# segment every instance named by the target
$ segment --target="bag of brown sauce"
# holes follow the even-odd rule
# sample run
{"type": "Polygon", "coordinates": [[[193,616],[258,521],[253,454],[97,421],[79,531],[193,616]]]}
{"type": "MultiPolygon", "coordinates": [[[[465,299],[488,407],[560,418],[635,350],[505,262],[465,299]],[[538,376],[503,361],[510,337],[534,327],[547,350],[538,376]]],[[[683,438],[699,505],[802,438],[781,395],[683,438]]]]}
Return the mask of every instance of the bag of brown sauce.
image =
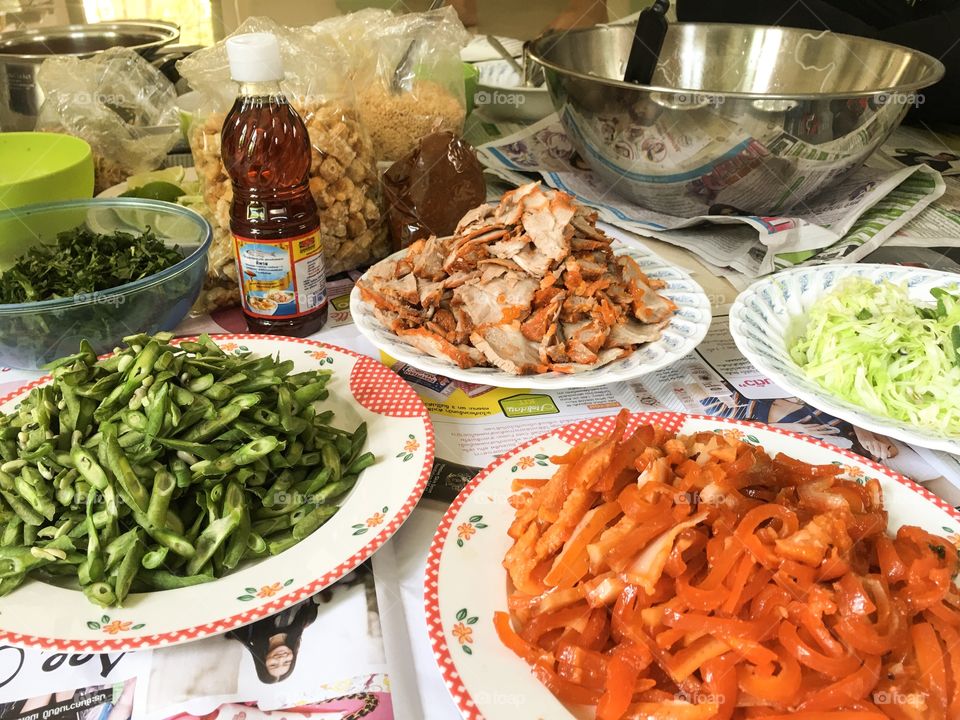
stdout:
{"type": "Polygon", "coordinates": [[[463,214],[485,202],[486,192],[482,169],[472,146],[450,132],[440,132],[422,137],[417,147],[406,156],[392,164],[383,176],[382,182],[393,251],[402,250],[416,240],[434,235],[441,237],[452,234],[463,214]]]}

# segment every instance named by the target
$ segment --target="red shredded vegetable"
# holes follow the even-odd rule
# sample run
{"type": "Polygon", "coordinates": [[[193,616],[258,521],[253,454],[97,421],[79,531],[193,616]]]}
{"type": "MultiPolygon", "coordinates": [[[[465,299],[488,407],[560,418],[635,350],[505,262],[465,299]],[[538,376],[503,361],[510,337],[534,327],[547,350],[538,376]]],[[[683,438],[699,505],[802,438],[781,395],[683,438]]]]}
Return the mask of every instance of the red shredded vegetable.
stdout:
{"type": "Polygon", "coordinates": [[[513,586],[508,613],[497,613],[493,623],[503,643],[530,664],[533,672],[563,702],[596,706],[597,720],[750,720],[960,720],[960,594],[953,580],[958,568],[957,550],[949,540],[907,525],[889,537],[879,484],[873,479],[861,484],[843,477],[840,467],[811,465],[741,441],[735,433],[703,432],[680,438],[648,425],[626,435],[626,414],[622,413],[611,436],[589,439],[552,461],[560,467],[546,482],[517,483],[512,505],[517,512],[509,533],[514,542],[503,560],[513,586]]]}

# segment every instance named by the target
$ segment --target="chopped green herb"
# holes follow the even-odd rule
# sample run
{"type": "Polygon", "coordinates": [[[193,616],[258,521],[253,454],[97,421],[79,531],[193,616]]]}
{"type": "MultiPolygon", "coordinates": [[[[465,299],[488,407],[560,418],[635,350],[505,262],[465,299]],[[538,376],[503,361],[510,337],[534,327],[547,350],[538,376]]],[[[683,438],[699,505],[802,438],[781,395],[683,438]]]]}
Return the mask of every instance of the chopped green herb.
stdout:
{"type": "Polygon", "coordinates": [[[183,257],[177,248],[168,247],[149,229],[140,235],[121,232],[110,234],[99,234],[81,226],[58,234],[56,245],[41,245],[31,249],[17,260],[14,265],[0,276],[0,304],[25,303],[67,297],[110,289],[157,273],[181,261],[183,257]]]}

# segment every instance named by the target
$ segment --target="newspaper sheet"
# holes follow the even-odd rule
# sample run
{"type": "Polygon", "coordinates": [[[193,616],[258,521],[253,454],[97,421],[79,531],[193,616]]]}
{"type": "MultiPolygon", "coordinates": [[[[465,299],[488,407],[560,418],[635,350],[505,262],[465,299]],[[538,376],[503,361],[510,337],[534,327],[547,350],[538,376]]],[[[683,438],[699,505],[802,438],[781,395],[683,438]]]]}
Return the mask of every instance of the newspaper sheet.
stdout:
{"type": "MultiPolygon", "coordinates": [[[[622,198],[588,168],[575,149],[556,114],[511,135],[488,142],[477,149],[481,159],[490,172],[513,184],[528,182],[531,175],[541,177],[548,185],[574,195],[578,200],[595,208],[603,220],[635,233],[653,237],[692,250],[710,264],[733,269],[751,278],[797,264],[814,262],[857,261],[888,238],[944,193],[945,185],[940,174],[923,165],[904,167],[891,171],[866,166],[822,194],[792,210],[786,217],[765,217],[744,215],[734,207],[716,202],[710,215],[690,217],[681,214],[687,208],[677,204],[677,216],[648,210],[622,198]]],[[[787,154],[803,154],[830,152],[785,137],[778,151],[787,154]]],[[[684,194],[671,189],[675,202],[684,194]]]]}
{"type": "Polygon", "coordinates": [[[948,177],[945,182],[946,187],[943,196],[920,212],[917,216],[892,235],[887,244],[894,246],[929,247],[960,247],[960,177],[948,177]]]}

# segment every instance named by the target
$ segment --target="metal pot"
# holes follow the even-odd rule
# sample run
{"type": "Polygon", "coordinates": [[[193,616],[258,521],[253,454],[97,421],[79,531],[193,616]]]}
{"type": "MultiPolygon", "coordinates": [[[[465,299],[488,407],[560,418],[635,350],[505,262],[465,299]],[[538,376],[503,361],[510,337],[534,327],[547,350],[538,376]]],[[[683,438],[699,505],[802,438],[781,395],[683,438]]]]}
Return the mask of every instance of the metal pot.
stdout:
{"type": "Polygon", "coordinates": [[[113,47],[121,46],[134,49],[149,60],[162,47],[177,40],[181,32],[176,24],[158,21],[119,21],[99,23],[56,26],[0,33],[0,131],[28,131],[34,128],[38,112],[43,100],[43,94],[36,81],[37,73],[42,62],[51,56],[65,56],[88,57],[113,47]]]}

